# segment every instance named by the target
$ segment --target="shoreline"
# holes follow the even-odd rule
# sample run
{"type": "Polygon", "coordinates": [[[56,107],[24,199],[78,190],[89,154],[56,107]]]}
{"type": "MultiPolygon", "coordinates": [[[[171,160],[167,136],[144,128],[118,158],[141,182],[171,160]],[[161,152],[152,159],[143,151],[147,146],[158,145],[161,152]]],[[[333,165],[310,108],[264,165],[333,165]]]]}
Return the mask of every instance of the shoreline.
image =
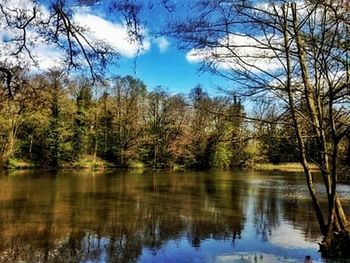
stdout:
{"type": "MultiPolygon", "coordinates": [[[[106,163],[98,162],[91,165],[63,164],[65,165],[57,167],[42,166],[37,164],[23,161],[17,163],[17,165],[8,165],[0,164],[0,170],[11,172],[20,171],[37,171],[35,170],[44,171],[154,171],[172,171],[176,172],[204,171],[213,170],[211,169],[203,170],[199,170],[187,168],[182,166],[166,167],[155,167],[144,165],[146,164],[140,165],[140,164],[127,167],[121,167],[110,163],[106,163]]],[[[266,163],[260,163],[252,166],[244,170],[263,172],[299,173],[303,173],[304,171],[302,165],[298,163],[282,163],[278,164],[266,163]]],[[[345,176],[339,173],[339,182],[349,184],[350,180],[349,172],[345,172],[345,176]]],[[[316,173],[320,173],[320,169],[314,164],[310,164],[311,171],[316,173]]],[[[228,170],[226,169],[214,168],[214,170],[228,170]]],[[[229,170],[234,170],[239,168],[230,168],[229,170]]]]}
{"type": "MultiPolygon", "coordinates": [[[[2,164],[1,168],[5,170],[135,170],[142,169],[146,170],[150,169],[155,170],[172,170],[176,171],[181,170],[195,170],[181,166],[167,167],[152,167],[140,162],[132,162],[129,166],[123,167],[104,161],[99,160],[94,162],[90,160],[86,162],[82,161],[78,161],[73,163],[66,163],[55,167],[40,165],[36,163],[30,161],[15,159],[6,164],[2,164]]],[[[252,166],[246,169],[248,170],[259,171],[269,171],[292,172],[303,172],[303,166],[299,163],[282,163],[278,164],[266,163],[259,163],[252,166]]],[[[316,165],[310,164],[311,170],[315,172],[319,171],[319,169],[316,165]]]]}
{"type": "MultiPolygon", "coordinates": [[[[271,171],[290,172],[304,172],[302,165],[299,163],[282,163],[278,164],[266,163],[262,163],[258,164],[255,164],[252,169],[256,171],[271,171]]],[[[310,167],[311,171],[315,172],[319,172],[320,170],[316,165],[312,164],[310,164],[310,167]]]]}

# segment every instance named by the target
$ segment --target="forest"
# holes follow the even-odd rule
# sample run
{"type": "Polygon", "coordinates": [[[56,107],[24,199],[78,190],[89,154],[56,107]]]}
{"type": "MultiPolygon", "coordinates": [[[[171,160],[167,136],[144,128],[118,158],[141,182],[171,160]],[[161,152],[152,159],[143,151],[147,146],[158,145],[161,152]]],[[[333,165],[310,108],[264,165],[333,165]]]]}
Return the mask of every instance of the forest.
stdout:
{"type": "MultiPolygon", "coordinates": [[[[246,167],[253,168],[256,163],[280,163],[297,162],[299,157],[295,149],[296,135],[290,131],[288,122],[282,125],[272,122],[277,116],[272,106],[262,104],[255,108],[254,118],[247,118],[242,100],[235,94],[231,95],[212,97],[199,85],[193,88],[190,94],[171,94],[159,86],[150,92],[143,82],[130,76],[122,77],[114,77],[94,88],[88,79],[83,77],[71,79],[62,72],[53,70],[48,73],[22,77],[20,89],[10,98],[3,92],[0,114],[1,136],[0,145],[2,164],[9,168],[132,168],[142,167],[194,169],[246,167]]],[[[342,153],[339,158],[344,167],[349,163],[349,138],[345,138],[341,144],[342,153]]],[[[310,138],[307,142],[309,154],[316,156],[315,142],[310,138]]]]}
{"type": "MultiPolygon", "coordinates": [[[[50,1],[47,5],[29,1],[29,7],[22,9],[5,0],[0,2],[3,30],[7,32],[2,38],[1,49],[3,59],[0,64],[1,89],[0,120],[0,144],[1,162],[4,167],[83,168],[114,167],[125,168],[149,167],[156,168],[203,169],[215,168],[252,167],[260,163],[277,163],[299,162],[305,175],[306,184],[323,239],[320,245],[322,255],[327,258],[349,257],[350,229],[337,187],[339,181],[349,179],[350,150],[349,25],[349,1],[253,1],[197,0],[183,5],[171,0],[149,1],[147,6],[141,1],[50,1]],[[107,6],[103,9],[111,16],[121,16],[131,42],[143,45],[145,31],[142,11],[163,9],[164,25],[158,27],[157,34],[174,39],[178,49],[185,50],[187,59],[201,65],[201,70],[222,77],[228,84],[221,88],[221,95],[213,96],[200,85],[193,87],[189,94],[173,94],[163,87],[146,87],[142,80],[129,76],[106,74],[109,64],[120,58],[118,50],[106,40],[92,37],[87,28],[77,22],[74,15],[79,5],[91,9],[99,4],[107,6]],[[25,57],[33,64],[38,64],[32,52],[39,43],[46,44],[45,48],[64,51],[60,63],[65,67],[39,72],[26,70],[25,57]]],[[[136,54],[143,54],[141,47],[136,54]]]]}
{"type": "MultiPolygon", "coordinates": [[[[248,118],[242,99],[235,94],[224,94],[220,96],[210,96],[201,85],[194,87],[189,94],[170,94],[166,89],[159,86],[150,91],[142,81],[131,76],[115,76],[94,86],[86,77],[81,76],[73,79],[60,70],[52,70],[46,73],[31,75],[22,75],[19,89],[10,97],[3,91],[0,114],[1,136],[0,146],[2,165],[7,168],[43,168],[47,169],[64,168],[143,168],[192,169],[200,170],[212,168],[256,168],[259,163],[296,163],[300,158],[295,146],[298,142],[295,133],[290,129],[291,123],[278,123],[273,121],[278,117],[274,104],[256,103],[248,118]]],[[[347,179],[347,167],[350,161],[349,136],[341,141],[339,160],[343,174],[342,178],[347,179]]],[[[311,137],[306,141],[309,158],[317,158],[317,150],[314,139],[311,137]]]]}
{"type": "Polygon", "coordinates": [[[210,97],[201,86],[194,87],[190,94],[170,94],[160,87],[156,87],[153,91],[149,91],[143,82],[130,76],[122,77],[114,77],[103,83],[98,87],[92,87],[88,79],[82,77],[72,80],[61,72],[53,70],[45,74],[24,77],[21,87],[9,100],[4,93],[1,111],[1,154],[4,165],[14,168],[23,164],[45,168],[90,168],[117,167],[121,168],[145,166],[159,168],[169,168],[178,167],[199,169],[214,168],[229,168],[240,164],[252,158],[256,149],[248,144],[251,135],[248,126],[244,124],[241,118],[245,115],[241,100],[235,96],[210,97]]]}

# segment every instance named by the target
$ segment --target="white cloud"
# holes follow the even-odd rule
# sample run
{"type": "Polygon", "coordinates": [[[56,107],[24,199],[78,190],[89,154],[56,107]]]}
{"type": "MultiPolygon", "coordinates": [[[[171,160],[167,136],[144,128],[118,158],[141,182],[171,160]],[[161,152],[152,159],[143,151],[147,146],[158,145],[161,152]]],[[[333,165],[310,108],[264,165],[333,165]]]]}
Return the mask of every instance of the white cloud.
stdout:
{"type": "MultiPolygon", "coordinates": [[[[76,23],[89,30],[90,32],[87,33],[90,39],[94,40],[103,41],[108,44],[123,56],[128,57],[134,57],[138,52],[142,53],[149,50],[151,45],[149,41],[147,35],[145,38],[141,46],[130,38],[126,25],[111,22],[101,17],[92,14],[86,13],[81,13],[79,12],[74,15],[74,20],[76,23]]],[[[145,29],[142,33],[145,35],[145,29]]]]}
{"type": "Polygon", "coordinates": [[[63,64],[65,57],[63,52],[56,47],[47,43],[44,38],[39,35],[33,28],[28,28],[26,38],[26,44],[30,52],[30,56],[26,49],[23,49],[19,54],[15,55],[18,50],[19,46],[23,44],[21,41],[17,43],[13,40],[22,36],[22,32],[19,30],[10,30],[0,23],[0,62],[11,65],[19,65],[23,66],[25,65],[32,70],[46,70],[53,67],[57,67],[63,64]]]}
{"type": "MultiPolygon", "coordinates": [[[[265,46],[267,43],[266,37],[253,37],[246,35],[232,34],[227,37],[218,40],[218,44],[217,47],[208,47],[201,49],[193,49],[186,54],[187,61],[191,63],[212,62],[220,69],[245,70],[245,69],[257,72],[261,70],[268,71],[273,71],[279,69],[281,65],[273,51],[265,46]]],[[[270,44],[278,46],[281,42],[281,38],[275,36],[270,39],[271,43],[270,44]]]]}
{"type": "MultiPolygon", "coordinates": [[[[28,53],[22,53],[14,57],[10,52],[0,52],[0,61],[6,64],[13,65],[19,65],[23,66],[26,65],[32,70],[47,70],[54,67],[58,67],[64,64],[64,59],[65,59],[64,55],[61,51],[56,48],[45,45],[41,45],[31,48],[31,57],[29,57],[28,53]],[[32,57],[34,60],[33,62],[32,57]]],[[[0,44],[0,50],[9,45],[0,44]]]]}
{"type": "MultiPolygon", "coordinates": [[[[281,35],[253,36],[249,36],[249,31],[243,31],[241,33],[237,32],[218,40],[218,47],[199,49],[192,49],[185,55],[188,62],[193,63],[212,62],[218,69],[243,70],[249,70],[255,73],[262,70],[272,72],[283,67],[277,57],[281,55],[278,51],[274,52],[269,46],[280,48],[282,50],[283,39],[281,35]],[[242,63],[238,58],[240,57],[246,64],[242,63]],[[245,36],[243,32],[248,32],[245,36]],[[233,55],[232,50],[235,54],[233,55]]],[[[297,0],[295,2],[298,16],[300,21],[313,12],[313,19],[319,22],[322,17],[317,9],[314,9],[315,5],[303,0],[297,0]]],[[[254,5],[257,16],[261,11],[263,17],[267,11],[268,12],[281,14],[282,10],[282,3],[277,1],[256,1],[254,5]]],[[[291,46],[291,49],[296,49],[294,41],[291,46]]],[[[292,12],[288,12],[288,16],[292,19],[292,12]]]]}
{"type": "Polygon", "coordinates": [[[208,48],[204,49],[192,49],[186,54],[186,58],[189,63],[199,63],[207,61],[205,60],[210,60],[211,56],[211,50],[208,48]]]}
{"type": "Polygon", "coordinates": [[[294,249],[301,248],[312,248],[317,249],[318,246],[316,242],[312,242],[305,240],[305,237],[302,231],[298,229],[293,228],[291,225],[285,224],[276,229],[272,234],[269,240],[270,243],[283,248],[296,248],[294,249]],[[288,236],[288,239],[284,238],[288,236]]]}
{"type": "MultiPolygon", "coordinates": [[[[269,12],[273,13],[277,11],[280,14],[282,14],[282,6],[286,3],[275,1],[277,2],[265,1],[261,1],[254,4],[254,7],[256,7],[256,10],[260,10],[269,12]]],[[[292,2],[296,4],[296,7],[299,15],[303,17],[309,13],[310,9],[314,9],[314,4],[309,5],[303,0],[297,0],[292,2]]],[[[292,12],[289,12],[288,16],[292,19],[292,12]]]]}
{"type": "Polygon", "coordinates": [[[168,49],[170,45],[169,40],[168,42],[167,38],[162,36],[163,37],[158,37],[154,39],[154,41],[156,44],[158,48],[161,53],[165,53],[168,49]]]}
{"type": "Polygon", "coordinates": [[[54,67],[58,67],[63,66],[64,60],[65,59],[64,55],[61,51],[56,48],[47,46],[43,46],[39,46],[34,50],[37,62],[38,62],[38,68],[41,70],[46,70],[50,69],[54,67]]]}
{"type": "Polygon", "coordinates": [[[28,0],[4,0],[4,3],[5,7],[12,9],[19,8],[23,10],[29,11],[33,9],[34,5],[34,1],[28,0]]]}
{"type": "Polygon", "coordinates": [[[265,263],[269,262],[289,263],[293,263],[300,262],[300,259],[285,258],[284,259],[285,255],[281,255],[268,253],[264,253],[259,251],[251,252],[237,252],[232,255],[228,254],[221,255],[215,256],[214,261],[212,262],[219,263],[228,263],[257,262],[257,254],[259,258],[258,262],[265,263]]]}
{"type": "Polygon", "coordinates": [[[269,239],[270,243],[280,247],[287,248],[296,248],[294,249],[303,248],[312,248],[317,249],[318,245],[314,242],[312,242],[306,241],[302,231],[298,229],[293,228],[291,225],[287,224],[283,224],[283,225],[279,227],[274,231],[269,239]]]}
{"type": "MultiPolygon", "coordinates": [[[[13,41],[24,33],[22,30],[7,27],[7,24],[3,17],[0,17],[0,62],[18,65],[27,65],[32,69],[46,70],[52,67],[58,67],[65,64],[66,54],[56,46],[47,42],[37,31],[36,25],[27,27],[27,34],[26,43],[36,63],[34,63],[25,50],[17,56],[13,56],[21,42],[13,41]]],[[[92,14],[92,10],[88,8],[74,9],[73,21],[86,29],[84,34],[87,39],[93,43],[103,42],[107,44],[122,56],[130,58],[150,50],[151,43],[146,29],[141,29],[141,33],[145,37],[142,45],[130,39],[126,25],[121,23],[114,23],[96,15],[92,14]]],[[[33,10],[34,5],[32,0],[10,0],[3,3],[4,8],[8,11],[14,21],[16,20],[16,12],[10,11],[19,8],[30,14],[33,10]]],[[[37,11],[37,16],[32,23],[34,24],[38,21],[48,19],[49,13],[45,6],[36,3],[37,11]]],[[[84,64],[84,61],[79,62],[84,64]]],[[[163,46],[167,45],[163,43],[163,46]]]]}

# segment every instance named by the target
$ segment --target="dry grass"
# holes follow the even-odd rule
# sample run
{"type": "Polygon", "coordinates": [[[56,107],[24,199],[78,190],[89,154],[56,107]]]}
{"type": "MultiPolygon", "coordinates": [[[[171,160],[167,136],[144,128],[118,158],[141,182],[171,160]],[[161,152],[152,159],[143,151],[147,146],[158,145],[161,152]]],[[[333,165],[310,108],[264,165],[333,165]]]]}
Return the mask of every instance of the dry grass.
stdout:
{"type": "MultiPolygon", "coordinates": [[[[279,164],[265,163],[260,163],[262,164],[257,164],[254,166],[254,170],[271,171],[276,171],[295,172],[303,172],[303,168],[301,164],[299,163],[283,163],[279,164]]],[[[318,171],[319,170],[317,166],[313,164],[310,164],[310,166],[311,170],[316,171],[318,171]]]]}

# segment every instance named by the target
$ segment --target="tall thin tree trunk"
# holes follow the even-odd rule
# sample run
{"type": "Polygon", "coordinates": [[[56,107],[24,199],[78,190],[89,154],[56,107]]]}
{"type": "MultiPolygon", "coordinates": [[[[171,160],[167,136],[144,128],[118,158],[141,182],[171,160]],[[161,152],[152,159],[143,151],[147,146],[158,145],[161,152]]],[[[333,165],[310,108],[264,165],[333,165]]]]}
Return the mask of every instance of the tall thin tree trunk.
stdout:
{"type": "MultiPolygon", "coordinates": [[[[316,206],[315,207],[316,213],[320,223],[321,228],[324,238],[321,244],[321,252],[328,257],[349,257],[350,237],[348,229],[348,223],[338,196],[336,192],[337,176],[337,166],[338,140],[333,115],[333,97],[331,85],[328,92],[329,99],[327,107],[323,104],[320,92],[317,92],[317,87],[313,87],[310,78],[302,34],[299,30],[298,17],[296,3],[292,3],[291,6],[293,19],[292,20],[294,37],[297,48],[298,64],[299,62],[304,88],[304,94],[310,119],[308,119],[316,136],[317,150],[319,154],[319,165],[324,182],[328,201],[328,221],[325,226],[324,218],[322,223],[318,215],[323,212],[316,206]],[[331,134],[326,138],[326,133],[323,114],[328,109],[328,125],[331,130],[331,134]]],[[[300,134],[297,134],[302,157],[303,166],[307,177],[307,181],[310,193],[314,203],[315,204],[314,198],[316,194],[313,184],[311,174],[306,164],[306,156],[302,144],[302,138],[299,138],[300,134]]],[[[290,102],[291,107],[293,108],[293,102],[290,102]]]]}
{"type": "Polygon", "coordinates": [[[329,174],[329,162],[327,152],[327,145],[325,137],[324,131],[320,122],[320,117],[318,113],[323,111],[317,109],[317,103],[314,101],[317,101],[316,95],[311,84],[309,72],[307,64],[306,55],[304,49],[304,43],[299,31],[296,3],[292,3],[293,25],[293,30],[295,38],[297,49],[298,61],[300,66],[304,88],[304,93],[308,110],[310,117],[310,121],[313,130],[316,136],[318,149],[321,172],[323,177],[329,202],[331,202],[331,182],[329,174]]]}
{"type": "Polygon", "coordinates": [[[29,153],[30,157],[32,153],[33,141],[33,134],[30,134],[30,138],[29,153]]]}
{"type": "Polygon", "coordinates": [[[319,224],[322,233],[325,234],[326,232],[326,226],[319,201],[316,193],[312,175],[308,164],[306,156],[305,145],[301,132],[298,119],[296,115],[295,104],[292,91],[291,75],[292,73],[290,53],[290,44],[289,42],[290,38],[288,32],[288,19],[287,21],[288,13],[288,9],[285,4],[283,8],[285,18],[284,27],[284,47],[286,52],[287,76],[287,81],[286,85],[291,113],[298,142],[298,147],[300,151],[300,161],[303,167],[306,176],[308,189],[311,196],[314,207],[319,224]]]}

